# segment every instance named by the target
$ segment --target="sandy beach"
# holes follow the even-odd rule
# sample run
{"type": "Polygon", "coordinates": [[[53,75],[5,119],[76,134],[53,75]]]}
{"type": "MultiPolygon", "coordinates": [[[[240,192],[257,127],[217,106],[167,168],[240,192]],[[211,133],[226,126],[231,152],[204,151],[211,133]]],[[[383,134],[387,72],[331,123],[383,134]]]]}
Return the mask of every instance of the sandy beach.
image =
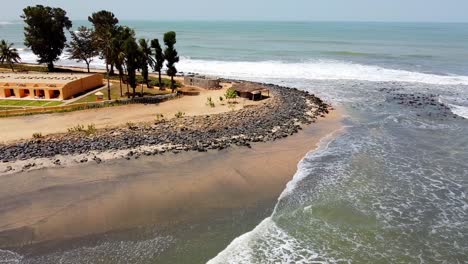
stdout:
{"type": "Polygon", "coordinates": [[[0,247],[4,248],[46,241],[73,238],[148,225],[172,225],[191,219],[196,219],[224,209],[250,207],[265,201],[274,201],[294,174],[298,161],[309,151],[317,146],[321,139],[341,129],[339,111],[334,111],[326,118],[320,119],[317,124],[307,127],[298,134],[275,142],[254,144],[251,148],[234,148],[227,150],[204,153],[189,152],[176,155],[170,154],[133,160],[115,160],[101,164],[97,164],[38,170],[0,177],[1,186],[5,186],[0,191],[0,247]]]}

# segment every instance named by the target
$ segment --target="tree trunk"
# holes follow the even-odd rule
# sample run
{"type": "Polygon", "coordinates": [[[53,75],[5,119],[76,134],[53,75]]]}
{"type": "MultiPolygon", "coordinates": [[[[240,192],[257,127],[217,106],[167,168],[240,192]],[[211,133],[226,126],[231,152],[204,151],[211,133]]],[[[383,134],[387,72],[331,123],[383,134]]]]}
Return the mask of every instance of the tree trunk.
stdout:
{"type": "Polygon", "coordinates": [[[162,83],[161,75],[161,71],[158,71],[159,75],[159,89],[162,90],[163,90],[162,83]]]}
{"type": "Polygon", "coordinates": [[[122,81],[122,74],[119,74],[120,89],[120,96],[123,97],[122,81]]]}
{"type": "Polygon", "coordinates": [[[142,82],[141,87],[141,97],[143,97],[144,87],[144,82],[142,82]]]}
{"type": "Polygon", "coordinates": [[[129,89],[128,78],[127,80],[127,97],[130,98],[130,93],[129,89]]]}
{"type": "Polygon", "coordinates": [[[10,63],[10,65],[12,72],[15,72],[14,68],[12,63],[10,63]]]}
{"type": "Polygon", "coordinates": [[[136,87],[132,87],[133,91],[132,99],[133,98],[135,98],[136,91],[136,87]]]}
{"type": "Polygon", "coordinates": [[[47,65],[48,69],[49,72],[53,72],[54,70],[54,66],[53,62],[49,62],[47,65]]]}
{"type": "Polygon", "coordinates": [[[111,100],[110,82],[109,69],[109,65],[110,64],[106,63],[107,78],[108,94],[108,100],[111,100]]]}
{"type": "Polygon", "coordinates": [[[90,73],[90,63],[86,62],[87,64],[87,72],[90,73]]]}
{"type": "Polygon", "coordinates": [[[113,63],[109,66],[111,66],[109,74],[111,75],[115,75],[114,70],[114,64],[113,63]]]}
{"type": "Polygon", "coordinates": [[[174,76],[171,76],[171,88],[173,94],[175,89],[174,80],[174,76]]]}

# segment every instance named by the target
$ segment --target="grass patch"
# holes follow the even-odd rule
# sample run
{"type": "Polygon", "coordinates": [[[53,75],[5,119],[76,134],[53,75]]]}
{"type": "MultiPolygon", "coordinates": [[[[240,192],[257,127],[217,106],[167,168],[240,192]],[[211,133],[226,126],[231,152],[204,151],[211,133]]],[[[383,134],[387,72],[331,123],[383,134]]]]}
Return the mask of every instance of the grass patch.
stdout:
{"type": "MultiPolygon", "coordinates": [[[[120,85],[118,81],[112,81],[111,90],[111,99],[123,99],[128,98],[127,94],[127,85],[122,83],[123,96],[121,96],[120,91],[120,85]]],[[[150,89],[145,86],[144,89],[144,96],[151,96],[168,94],[172,93],[170,89],[163,90],[159,90],[157,87],[150,89]]],[[[83,103],[96,102],[97,98],[95,94],[93,93],[89,95],[80,99],[80,100],[76,101],[76,103],[83,103]]],[[[104,95],[104,100],[107,100],[108,96],[108,93],[107,84],[105,88],[100,90],[104,95]]],[[[136,92],[139,94],[141,91],[141,87],[140,85],[136,88],[136,92]]],[[[132,93],[132,89],[130,87],[130,93],[132,93]]]]}
{"type": "MultiPolygon", "coordinates": [[[[17,106],[18,108],[23,107],[36,107],[53,106],[57,106],[63,104],[63,102],[59,101],[36,100],[18,100],[0,99],[0,106],[17,106]]],[[[10,107],[8,107],[8,109],[13,109],[10,107]]]]}
{"type": "MultiPolygon", "coordinates": [[[[157,77],[154,77],[150,76],[149,79],[149,84],[157,89],[159,86],[159,81],[157,77]]],[[[161,80],[163,85],[166,89],[170,89],[171,81],[169,78],[162,78],[161,80]]],[[[141,85],[142,82],[143,84],[143,78],[141,75],[137,75],[136,77],[137,83],[141,85]]],[[[110,80],[117,81],[118,83],[119,79],[119,76],[117,75],[112,75],[114,76],[110,76],[110,80]]],[[[176,88],[182,87],[183,86],[181,82],[176,81],[175,84],[176,88]]],[[[104,79],[106,79],[105,73],[104,75],[104,79]]],[[[138,92],[138,88],[137,86],[137,90],[138,92]]]]}

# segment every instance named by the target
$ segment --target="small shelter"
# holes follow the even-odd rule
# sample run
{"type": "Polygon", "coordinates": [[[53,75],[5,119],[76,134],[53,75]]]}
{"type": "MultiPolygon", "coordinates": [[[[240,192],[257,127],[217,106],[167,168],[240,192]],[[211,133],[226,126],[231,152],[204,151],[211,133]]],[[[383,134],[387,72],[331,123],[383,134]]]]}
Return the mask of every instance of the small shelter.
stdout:
{"type": "Polygon", "coordinates": [[[104,97],[104,94],[102,92],[98,91],[99,92],[95,93],[96,99],[96,101],[103,101],[104,97]]]}
{"type": "Polygon", "coordinates": [[[213,90],[221,89],[222,87],[220,84],[220,79],[218,78],[210,77],[199,75],[186,75],[188,76],[184,76],[184,84],[187,86],[194,86],[206,89],[213,90]]]}
{"type": "Polygon", "coordinates": [[[244,98],[255,101],[258,100],[262,100],[264,96],[270,97],[269,96],[269,89],[268,89],[263,86],[257,84],[247,83],[238,83],[233,86],[233,88],[237,93],[238,97],[244,98]]]}

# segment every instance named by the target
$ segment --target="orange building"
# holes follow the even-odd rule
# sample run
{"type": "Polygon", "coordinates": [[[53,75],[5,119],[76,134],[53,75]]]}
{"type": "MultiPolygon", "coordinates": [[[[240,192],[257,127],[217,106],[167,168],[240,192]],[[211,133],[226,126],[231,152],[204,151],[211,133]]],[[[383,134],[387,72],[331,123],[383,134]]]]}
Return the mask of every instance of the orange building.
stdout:
{"type": "Polygon", "coordinates": [[[64,100],[72,98],[76,95],[93,89],[103,85],[103,77],[99,74],[56,73],[0,73],[0,98],[14,98],[37,99],[59,99],[64,100]]]}

